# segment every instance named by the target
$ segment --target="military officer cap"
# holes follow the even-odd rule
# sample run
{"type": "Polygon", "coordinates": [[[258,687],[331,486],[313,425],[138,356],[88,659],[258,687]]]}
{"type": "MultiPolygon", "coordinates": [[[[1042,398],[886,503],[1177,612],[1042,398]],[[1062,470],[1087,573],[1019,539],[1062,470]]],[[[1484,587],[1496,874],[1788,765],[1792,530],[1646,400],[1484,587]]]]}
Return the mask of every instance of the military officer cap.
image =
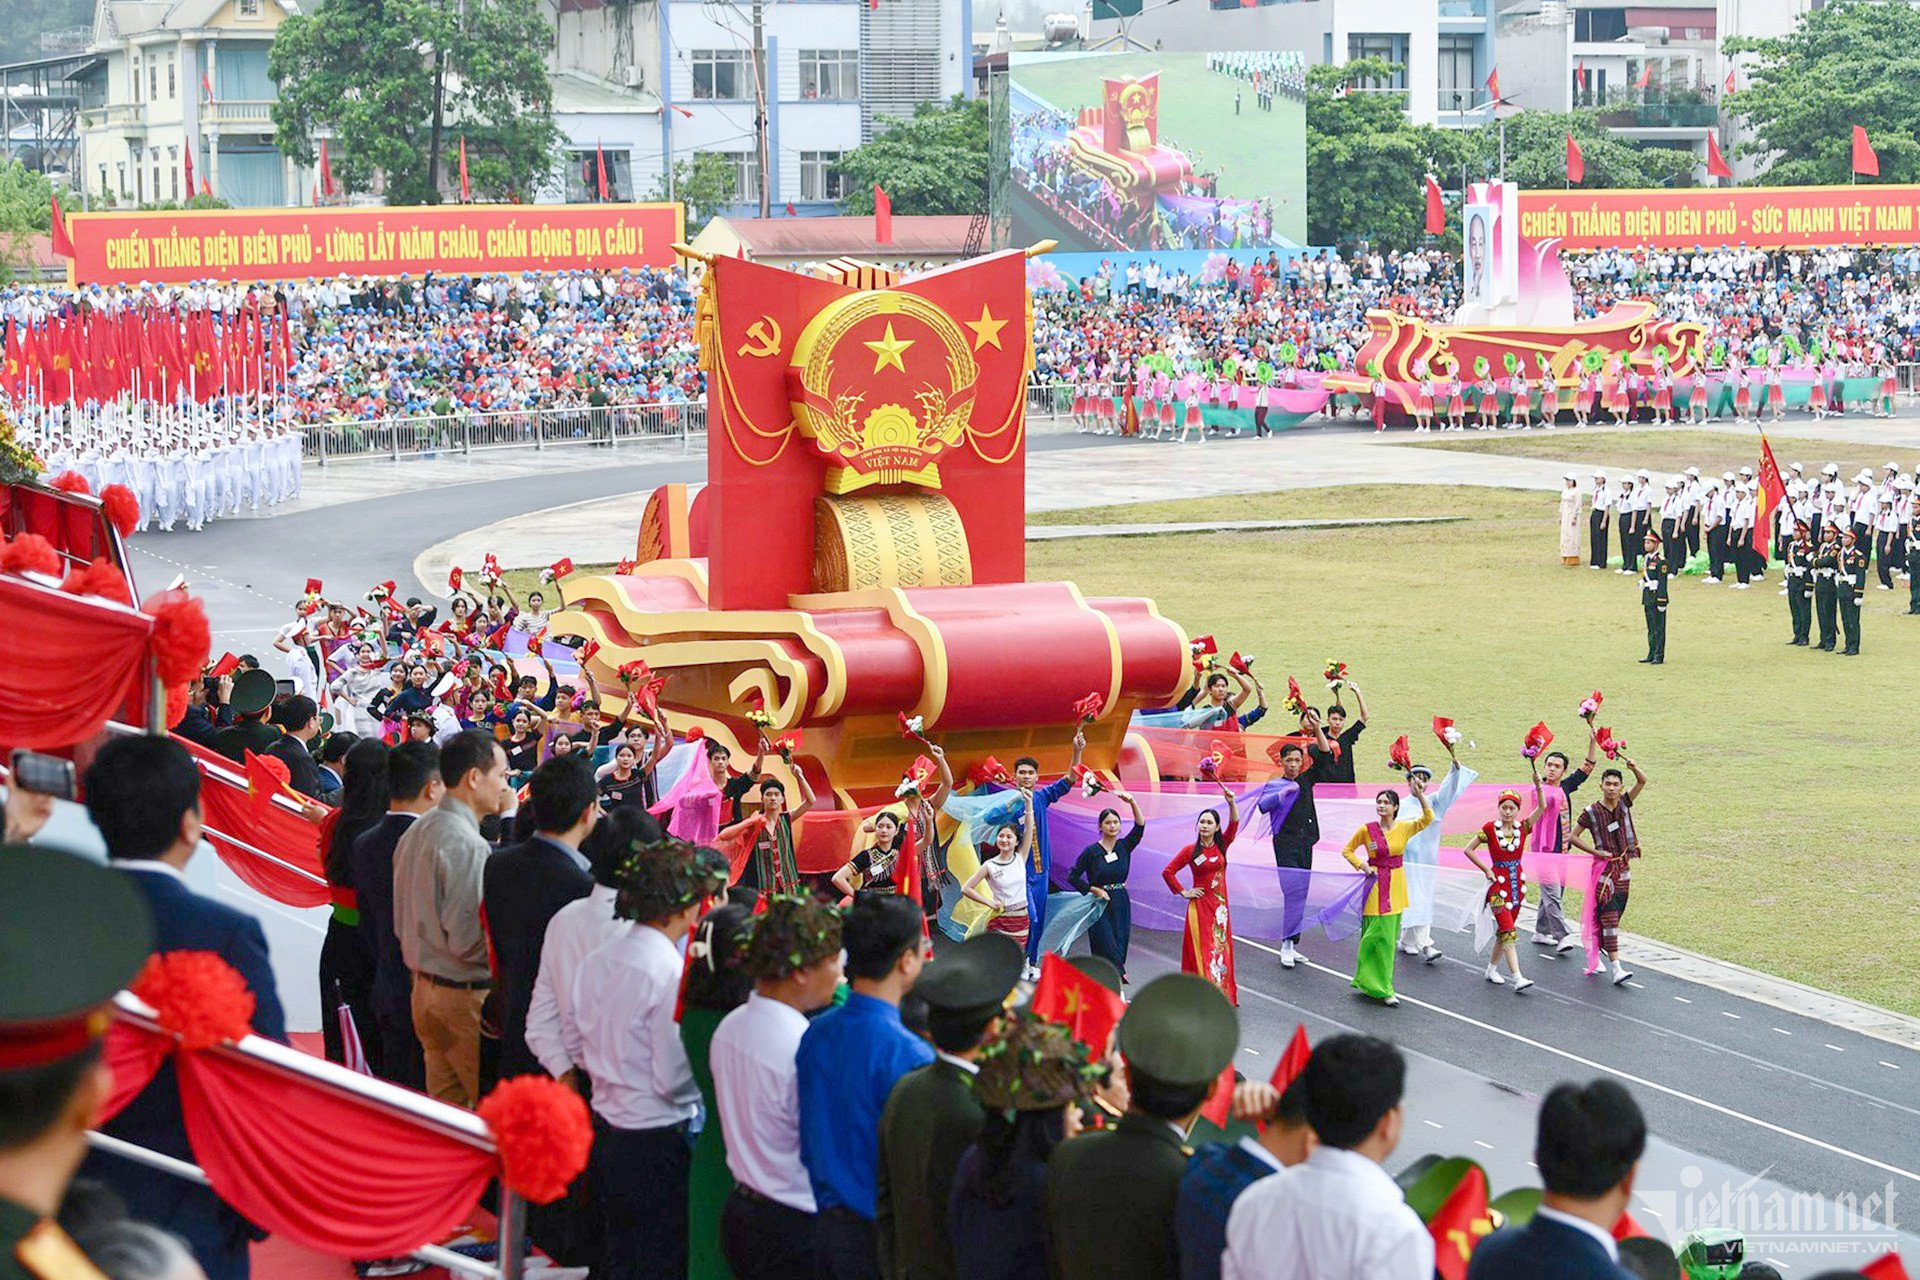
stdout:
{"type": "Polygon", "coordinates": [[[913,988],[934,1011],[962,1016],[1001,1008],[1018,982],[1024,966],[1024,953],[1019,944],[1005,934],[983,933],[938,956],[924,968],[913,988]]]}
{"type": "Polygon", "coordinates": [[[1198,1087],[1216,1080],[1238,1050],[1238,1015],[1217,987],[1193,974],[1166,974],[1145,985],[1129,1006],[1118,1027],[1118,1048],[1132,1068],[1166,1085],[1198,1087]]]}
{"type": "Polygon", "coordinates": [[[1072,959],[1071,963],[1083,974],[1103,987],[1117,994],[1122,993],[1122,977],[1120,971],[1110,960],[1094,955],[1083,955],[1072,959]]]}
{"type": "Polygon", "coordinates": [[[24,845],[0,845],[0,904],[4,904],[5,927],[0,929],[0,1073],[47,1067],[85,1052],[103,1037],[110,1022],[113,996],[133,979],[153,948],[153,924],[145,901],[128,876],[67,852],[24,845]]]}
{"type": "Polygon", "coordinates": [[[255,714],[265,710],[272,704],[276,690],[274,677],[264,669],[252,668],[235,674],[229,704],[236,714],[246,715],[255,714]]]}

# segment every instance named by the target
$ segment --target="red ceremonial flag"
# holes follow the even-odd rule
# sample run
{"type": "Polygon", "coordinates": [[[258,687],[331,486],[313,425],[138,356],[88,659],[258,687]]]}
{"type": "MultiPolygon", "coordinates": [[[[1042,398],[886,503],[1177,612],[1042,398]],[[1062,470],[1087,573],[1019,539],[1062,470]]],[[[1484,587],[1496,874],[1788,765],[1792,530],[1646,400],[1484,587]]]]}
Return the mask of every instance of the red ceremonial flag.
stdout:
{"type": "Polygon", "coordinates": [[[1894,1252],[1879,1257],[1861,1268],[1861,1274],[1871,1280],[1910,1280],[1909,1274],[1905,1268],[1899,1254],[1894,1252]]]}
{"type": "Polygon", "coordinates": [[[608,190],[607,175],[604,154],[602,147],[597,141],[596,146],[596,160],[598,200],[603,203],[608,200],[608,190]]]}
{"type": "Polygon", "coordinates": [[[1569,184],[1580,184],[1584,178],[1584,158],[1581,148],[1572,134],[1568,132],[1565,136],[1566,148],[1566,168],[1567,176],[1569,184]]]}
{"type": "Polygon", "coordinates": [[[209,198],[213,195],[208,178],[203,174],[200,181],[200,194],[209,198]]]}
{"type": "Polygon", "coordinates": [[[1644,90],[1650,87],[1653,71],[1652,62],[1644,62],[1641,74],[1634,84],[1636,88],[1644,90]]]}
{"type": "Polygon", "coordinates": [[[1752,533],[1753,548],[1764,557],[1770,536],[1772,513],[1785,497],[1784,482],[1766,437],[1762,432],[1759,472],[1759,501],[1757,515],[1752,533]]]}
{"type": "Polygon", "coordinates": [[[899,894],[917,902],[921,896],[921,862],[912,822],[905,822],[900,829],[900,850],[895,862],[895,879],[896,889],[899,894]]]}
{"type": "Polygon", "coordinates": [[[202,84],[205,100],[209,103],[215,102],[215,96],[208,72],[203,69],[202,80],[202,84]]]}
{"type": "Polygon", "coordinates": [[[891,200],[887,193],[876,183],[874,187],[874,203],[875,239],[877,244],[889,245],[893,243],[891,220],[892,215],[891,200]]]}
{"type": "Polygon", "coordinates": [[[1087,975],[1068,960],[1054,953],[1047,953],[1042,960],[1041,973],[1032,993],[1029,1008],[1035,1015],[1064,1026],[1073,1038],[1086,1046],[1097,1061],[1105,1055],[1111,1035],[1125,1009],[1122,998],[1087,975]]]}
{"type": "Polygon", "coordinates": [[[75,256],[72,241],[69,235],[56,193],[51,199],[51,245],[53,252],[60,256],[70,258],[75,256]]]}
{"type": "Polygon", "coordinates": [[[1225,1130],[1231,1118],[1231,1110],[1236,1080],[1233,1065],[1230,1063],[1224,1067],[1213,1091],[1201,1111],[1201,1115],[1219,1129],[1225,1130]]]}
{"type": "Polygon", "coordinates": [[[868,6],[870,11],[877,12],[879,5],[879,0],[868,0],[868,6]]]}
{"type": "Polygon", "coordinates": [[[1435,1273],[1444,1280],[1466,1280],[1469,1261],[1478,1240],[1492,1231],[1485,1173],[1478,1165],[1471,1165],[1427,1224],[1435,1246],[1435,1273]]]}
{"type": "Polygon", "coordinates": [[[464,135],[461,135],[459,149],[460,198],[462,203],[468,203],[470,199],[470,188],[467,157],[467,150],[464,135]]]}
{"type": "Polygon", "coordinates": [[[1501,98],[1498,78],[1497,67],[1490,71],[1485,83],[1490,96],[1497,105],[1501,98]]]}
{"type": "Polygon", "coordinates": [[[250,806],[256,818],[270,808],[273,796],[290,791],[290,773],[285,763],[274,757],[259,755],[249,749],[244,753],[244,769],[250,806]]]}
{"type": "Polygon", "coordinates": [[[1427,234],[1434,235],[1442,234],[1445,229],[1445,209],[1441,187],[1430,173],[1425,179],[1425,230],[1427,234]]]}
{"type": "Polygon", "coordinates": [[[797,210],[793,202],[790,201],[785,204],[785,214],[789,217],[793,217],[797,215],[797,210]]]}
{"type": "Polygon", "coordinates": [[[187,200],[193,197],[195,189],[195,180],[193,158],[193,147],[190,142],[183,150],[184,186],[187,200]]]}
{"type": "Polygon", "coordinates": [[[10,318],[6,323],[4,355],[0,360],[0,389],[6,390],[10,396],[18,396],[26,376],[25,348],[19,322],[10,318]]]}
{"type": "Polygon", "coordinates": [[[322,138],[319,151],[318,170],[321,193],[330,198],[336,194],[335,182],[329,159],[327,140],[322,138]]]}
{"type": "Polygon", "coordinates": [[[1587,91],[1589,82],[1583,58],[1576,66],[1575,78],[1578,89],[1583,93],[1587,91]]]}
{"type": "Polygon", "coordinates": [[[1865,128],[1855,124],[1852,128],[1852,145],[1851,166],[1853,174],[1878,177],[1880,172],[1877,155],[1871,146],[1865,128]]]}
{"type": "Polygon", "coordinates": [[[1304,1069],[1311,1052],[1310,1044],[1303,1024],[1296,1024],[1296,1029],[1286,1049],[1281,1056],[1270,1078],[1271,1087],[1283,1092],[1304,1069]]]}
{"type": "Polygon", "coordinates": [[[1736,78],[1737,68],[1730,66],[1726,74],[1723,85],[1723,94],[1730,95],[1736,92],[1736,78]]]}
{"type": "Polygon", "coordinates": [[[1610,1233],[1616,1241],[1634,1238],[1646,1237],[1650,1234],[1627,1212],[1623,1212],[1610,1233]]]}
{"type": "Polygon", "coordinates": [[[1708,152],[1706,169],[1709,176],[1729,179],[1733,178],[1733,173],[1720,148],[1716,135],[1710,133],[1707,138],[1708,152]]]}

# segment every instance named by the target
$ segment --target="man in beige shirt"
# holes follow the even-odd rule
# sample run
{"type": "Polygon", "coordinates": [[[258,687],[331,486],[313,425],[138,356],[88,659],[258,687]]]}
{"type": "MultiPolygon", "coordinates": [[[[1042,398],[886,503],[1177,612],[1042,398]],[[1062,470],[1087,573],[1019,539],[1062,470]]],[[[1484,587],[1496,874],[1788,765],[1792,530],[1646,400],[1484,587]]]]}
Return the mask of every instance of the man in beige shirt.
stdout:
{"type": "Polygon", "coordinates": [[[478,1102],[480,1010],[491,986],[486,940],[481,919],[483,869],[492,849],[479,831],[482,819],[503,812],[512,797],[505,755],[491,735],[477,729],[457,733],[441,749],[440,766],[447,790],[439,805],[415,821],[400,839],[394,854],[393,910],[396,935],[412,979],[411,1008],[414,1029],[423,1051],[426,1091],[443,1101],[472,1109],[478,1102]]]}

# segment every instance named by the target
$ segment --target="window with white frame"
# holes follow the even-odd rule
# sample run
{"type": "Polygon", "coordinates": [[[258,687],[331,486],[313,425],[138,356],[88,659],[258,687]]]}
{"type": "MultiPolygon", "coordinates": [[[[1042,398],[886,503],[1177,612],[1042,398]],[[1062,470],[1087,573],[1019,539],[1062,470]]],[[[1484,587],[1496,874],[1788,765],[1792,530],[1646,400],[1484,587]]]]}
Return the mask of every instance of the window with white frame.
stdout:
{"type": "Polygon", "coordinates": [[[237,0],[237,11],[240,18],[247,19],[258,19],[262,12],[262,0],[237,0]]]}
{"type": "Polygon", "coordinates": [[[800,198],[811,201],[838,201],[846,195],[847,180],[833,168],[844,154],[838,151],[802,151],[800,155],[800,198]]]}
{"type": "Polygon", "coordinates": [[[859,96],[858,85],[859,54],[857,50],[835,50],[801,49],[798,55],[799,86],[802,99],[856,100],[859,96]]]}
{"type": "Polygon", "coordinates": [[[1393,72],[1385,81],[1369,80],[1362,83],[1362,87],[1376,89],[1384,88],[1405,90],[1407,84],[1406,65],[1408,58],[1408,36],[1404,33],[1351,33],[1349,37],[1348,59],[1376,58],[1393,65],[1393,72]]]}
{"type": "Polygon", "coordinates": [[[739,50],[695,49],[689,55],[692,77],[692,96],[696,99],[725,100],[743,100],[752,96],[752,83],[747,55],[739,50]]]}
{"type": "Polygon", "coordinates": [[[734,190],[733,197],[736,202],[753,202],[759,199],[761,187],[760,180],[760,169],[757,152],[721,152],[734,166],[734,190]]]}

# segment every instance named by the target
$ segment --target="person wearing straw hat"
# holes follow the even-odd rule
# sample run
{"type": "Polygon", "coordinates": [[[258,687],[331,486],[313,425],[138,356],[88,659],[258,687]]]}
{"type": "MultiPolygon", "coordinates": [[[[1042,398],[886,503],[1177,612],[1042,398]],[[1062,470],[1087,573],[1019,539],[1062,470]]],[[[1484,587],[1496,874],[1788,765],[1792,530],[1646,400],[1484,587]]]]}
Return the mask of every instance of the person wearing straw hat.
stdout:
{"type": "Polygon", "coordinates": [[[1184,1135],[1216,1089],[1239,1046],[1237,1012],[1215,986],[1195,974],[1167,974],[1145,985],[1128,1007],[1116,1031],[1129,1091],[1129,1108],[1113,1128],[1082,1136],[1057,1148],[1047,1164],[1046,1205],[1054,1275],[1060,1280],[1162,1280],[1178,1274],[1175,1216],[1179,1187],[1190,1153],[1184,1135]]]}
{"type": "Polygon", "coordinates": [[[54,1220],[70,1181],[87,1153],[88,1132],[113,1090],[112,1073],[102,1058],[102,1041],[112,1021],[112,996],[133,979],[153,948],[154,928],[150,911],[131,879],[91,861],[57,850],[10,844],[0,848],[0,902],[5,902],[5,946],[0,947],[0,1188],[0,1280],[105,1280],[54,1220]]]}

